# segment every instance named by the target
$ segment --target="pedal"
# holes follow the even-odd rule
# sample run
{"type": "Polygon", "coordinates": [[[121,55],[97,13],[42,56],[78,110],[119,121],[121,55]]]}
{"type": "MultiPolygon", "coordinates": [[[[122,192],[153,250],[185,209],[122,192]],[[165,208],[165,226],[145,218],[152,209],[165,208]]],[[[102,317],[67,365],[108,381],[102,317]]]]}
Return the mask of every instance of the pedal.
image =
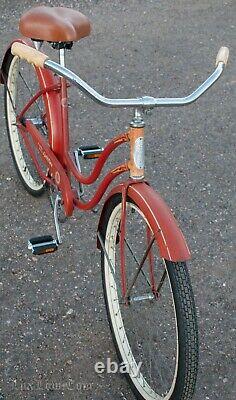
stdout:
{"type": "Polygon", "coordinates": [[[92,159],[99,158],[102,152],[103,152],[103,148],[98,147],[100,146],[94,145],[90,145],[92,146],[80,146],[78,149],[78,155],[83,157],[85,159],[92,159]]]}
{"type": "Polygon", "coordinates": [[[28,242],[28,249],[31,250],[34,255],[38,255],[51,253],[56,251],[58,248],[58,244],[57,240],[53,239],[54,238],[50,235],[45,236],[31,238],[28,242]]]}

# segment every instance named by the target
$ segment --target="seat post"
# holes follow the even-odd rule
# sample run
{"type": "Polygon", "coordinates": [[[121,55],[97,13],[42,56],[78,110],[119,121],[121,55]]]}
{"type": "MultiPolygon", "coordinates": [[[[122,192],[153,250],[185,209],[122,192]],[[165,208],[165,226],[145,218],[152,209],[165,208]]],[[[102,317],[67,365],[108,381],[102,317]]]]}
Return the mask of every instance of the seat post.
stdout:
{"type": "Polygon", "coordinates": [[[65,48],[60,48],[59,51],[59,62],[62,67],[65,67],[65,48]]]}
{"type": "MultiPolygon", "coordinates": [[[[62,123],[62,129],[63,135],[62,144],[64,155],[68,153],[69,149],[69,134],[68,113],[68,101],[67,86],[67,82],[65,78],[64,77],[60,77],[61,87],[61,101],[62,123]]],[[[65,67],[65,46],[62,45],[64,44],[59,43],[59,62],[62,67],[65,67]]],[[[62,161],[66,164],[65,160],[62,161]]]]}

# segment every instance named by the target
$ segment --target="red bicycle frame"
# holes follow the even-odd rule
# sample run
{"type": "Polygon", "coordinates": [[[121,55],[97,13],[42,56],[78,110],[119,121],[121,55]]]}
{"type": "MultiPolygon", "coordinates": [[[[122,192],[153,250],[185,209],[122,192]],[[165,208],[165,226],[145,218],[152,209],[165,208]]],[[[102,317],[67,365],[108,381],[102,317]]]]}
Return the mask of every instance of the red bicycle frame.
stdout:
{"type": "MultiPolygon", "coordinates": [[[[125,269],[124,242],[126,211],[125,205],[127,196],[136,203],[148,218],[151,230],[155,235],[161,257],[171,261],[182,261],[190,258],[190,253],[183,235],[176,222],[171,211],[159,195],[143,180],[144,173],[142,161],[138,167],[135,157],[137,140],[143,142],[144,134],[143,125],[132,124],[127,133],[123,133],[112,139],[102,152],[90,175],[83,176],[70,156],[69,151],[68,106],[68,98],[67,93],[68,85],[66,79],[55,75],[50,70],[45,68],[35,67],[40,87],[39,91],[29,100],[17,117],[17,124],[29,152],[42,179],[59,189],[66,216],[71,216],[75,207],[84,210],[89,210],[95,207],[105,192],[109,184],[119,175],[124,172],[129,171],[132,178],[113,188],[108,197],[102,210],[97,231],[102,232],[104,211],[113,195],[120,193],[123,205],[121,219],[122,233],[121,238],[122,268],[122,282],[123,290],[125,294],[125,269]],[[129,141],[130,149],[130,160],[116,167],[108,172],[99,185],[93,197],[87,202],[83,202],[79,197],[77,190],[73,189],[71,182],[71,177],[82,184],[89,185],[95,182],[100,175],[103,167],[110,154],[120,145],[129,141]],[[29,108],[42,95],[46,110],[45,115],[48,131],[47,141],[29,118],[24,118],[29,108]],[[46,168],[46,172],[44,172],[36,154],[35,148],[46,168]]],[[[4,80],[4,72],[6,63],[11,51],[11,45],[4,58],[2,66],[2,83],[4,80]]],[[[149,256],[151,281],[154,290],[155,283],[153,277],[152,257],[150,252],[149,256]]],[[[24,44],[31,45],[29,41],[18,39],[24,44]]],[[[147,232],[147,239],[149,242],[149,232],[147,232]]],[[[99,248],[101,243],[97,242],[99,248]]]]}
{"type": "Polygon", "coordinates": [[[37,169],[42,179],[57,186],[61,192],[66,216],[71,216],[75,207],[85,210],[91,209],[95,207],[102,197],[111,181],[120,174],[129,170],[128,164],[124,163],[113,169],[105,176],[91,200],[85,203],[78,198],[76,191],[72,189],[70,181],[70,175],[72,174],[76,180],[84,184],[89,185],[95,182],[99,176],[106,161],[112,152],[120,145],[125,142],[129,141],[129,133],[124,133],[112,139],[105,148],[97,161],[91,174],[87,177],[81,174],[69,154],[68,106],[67,81],[63,78],[55,77],[51,71],[39,68],[35,68],[40,86],[40,89],[28,102],[17,117],[17,125],[23,137],[28,150],[35,163],[37,169]],[[46,110],[46,116],[48,131],[48,142],[44,139],[39,131],[31,121],[24,118],[25,114],[41,95],[43,98],[46,110]],[[29,133],[39,154],[48,171],[47,176],[43,171],[28,138],[29,133]]]}

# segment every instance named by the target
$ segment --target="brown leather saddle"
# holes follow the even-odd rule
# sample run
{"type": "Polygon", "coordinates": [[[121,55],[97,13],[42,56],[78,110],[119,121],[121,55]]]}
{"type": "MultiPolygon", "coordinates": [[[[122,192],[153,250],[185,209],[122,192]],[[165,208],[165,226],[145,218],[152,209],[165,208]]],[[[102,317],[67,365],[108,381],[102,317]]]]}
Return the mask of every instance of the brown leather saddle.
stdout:
{"type": "Polygon", "coordinates": [[[19,29],[22,35],[29,38],[40,41],[57,42],[75,42],[89,35],[91,31],[91,25],[89,20],[86,16],[79,12],[74,10],[62,7],[55,7],[40,6],[32,8],[22,15],[19,25],[19,29]]]}

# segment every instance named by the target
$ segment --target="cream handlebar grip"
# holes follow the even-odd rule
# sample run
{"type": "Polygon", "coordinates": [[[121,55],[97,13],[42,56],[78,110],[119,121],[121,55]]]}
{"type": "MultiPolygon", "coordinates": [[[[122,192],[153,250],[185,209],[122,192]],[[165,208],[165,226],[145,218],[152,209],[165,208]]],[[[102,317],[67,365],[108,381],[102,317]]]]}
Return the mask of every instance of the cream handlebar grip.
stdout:
{"type": "Polygon", "coordinates": [[[20,58],[25,60],[29,63],[41,68],[45,67],[44,66],[45,60],[46,62],[49,58],[49,57],[41,52],[31,47],[21,43],[17,42],[16,42],[12,44],[11,49],[11,53],[16,56],[20,57],[20,58]]]}
{"type": "Polygon", "coordinates": [[[216,60],[216,66],[218,66],[219,62],[223,62],[225,65],[226,66],[228,59],[229,55],[229,51],[228,47],[221,47],[217,55],[216,60]]]}

